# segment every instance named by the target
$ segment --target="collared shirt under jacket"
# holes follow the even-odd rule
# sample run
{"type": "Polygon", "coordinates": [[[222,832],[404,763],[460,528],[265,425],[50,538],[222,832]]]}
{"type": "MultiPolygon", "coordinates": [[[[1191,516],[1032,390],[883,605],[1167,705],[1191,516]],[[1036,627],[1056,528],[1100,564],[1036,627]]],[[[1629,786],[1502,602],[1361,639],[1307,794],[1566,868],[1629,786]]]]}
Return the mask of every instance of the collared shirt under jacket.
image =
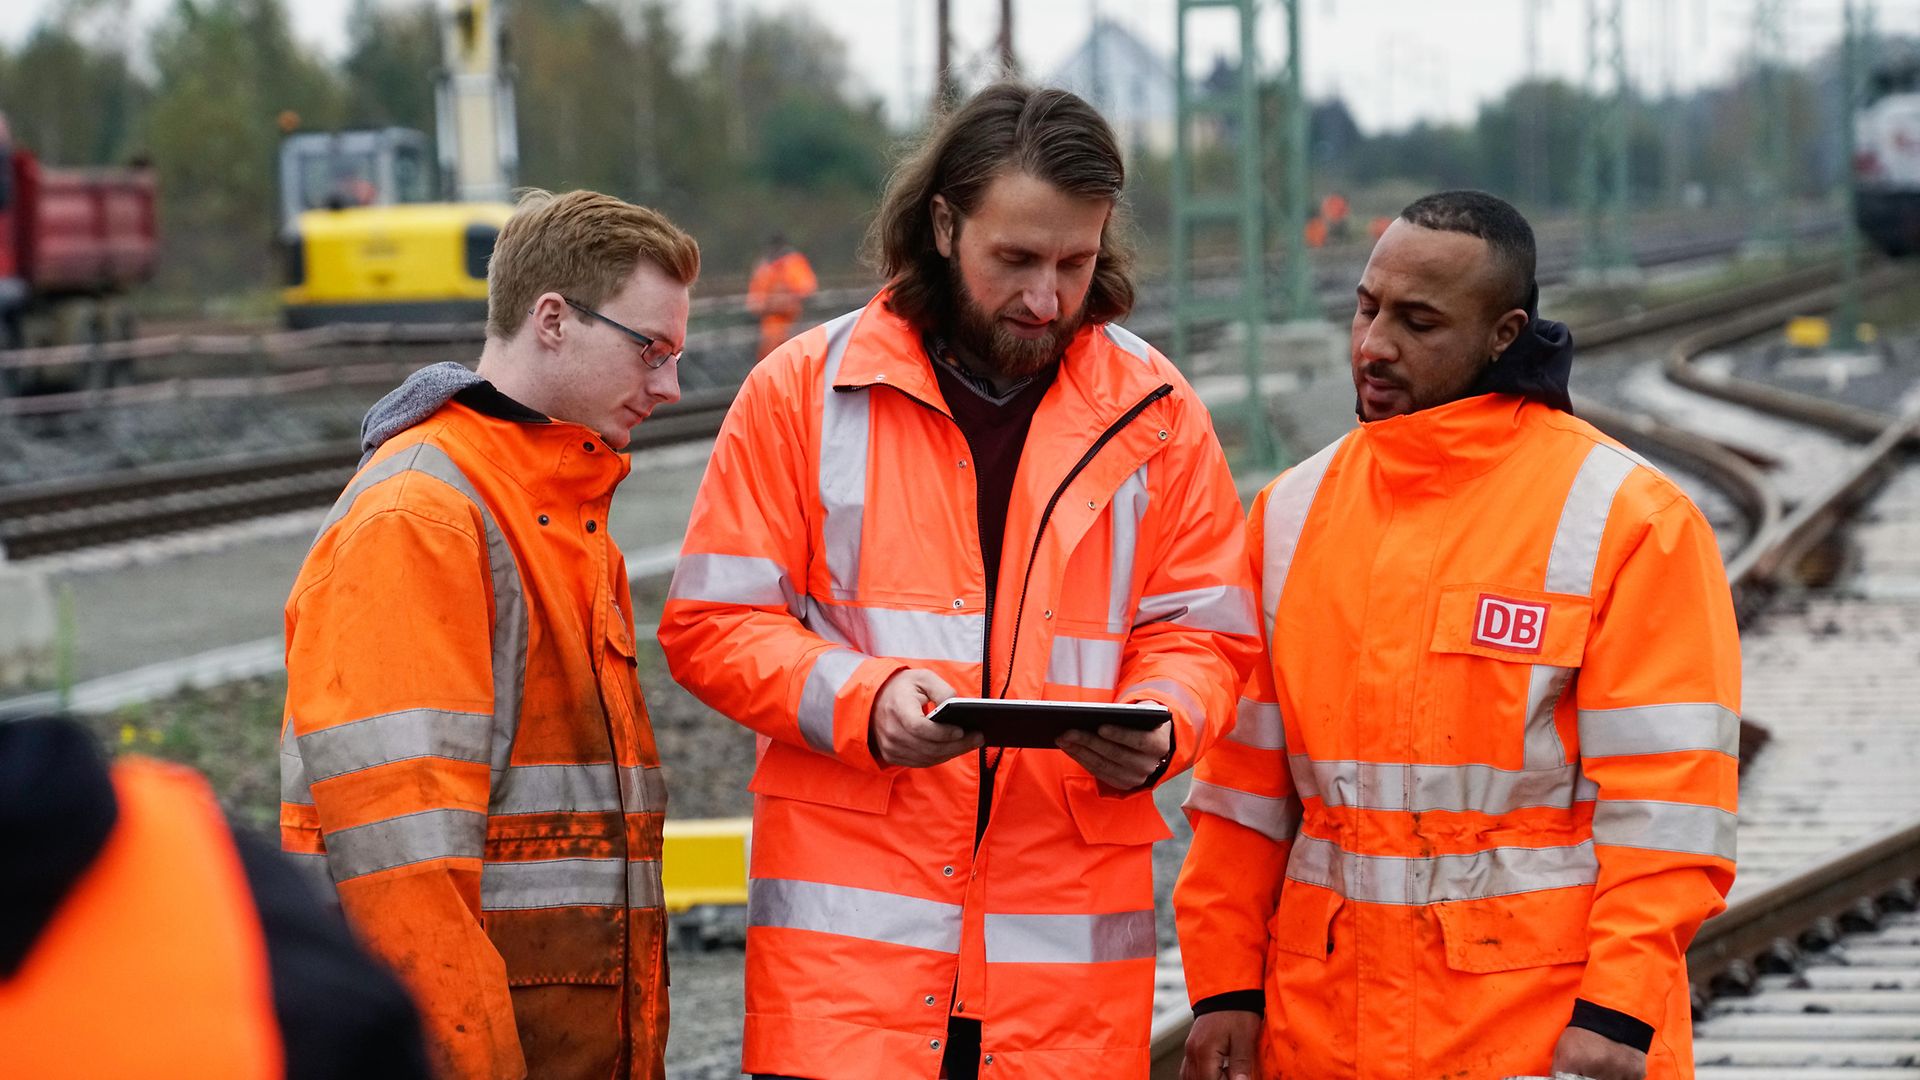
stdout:
{"type": "Polygon", "coordinates": [[[1264,1075],[1321,1080],[1423,1080],[1548,1074],[1556,1042],[1569,1022],[1649,1050],[1649,1080],[1693,1075],[1685,949],[1703,920],[1720,910],[1733,877],[1741,655],[1716,537],[1697,509],[1670,480],[1578,418],[1514,396],[1489,394],[1362,426],[1280,477],[1257,498],[1249,520],[1270,661],[1255,670],[1233,730],[1200,762],[1186,807],[1196,831],[1174,898],[1191,997],[1265,991],[1264,1075]]]}
{"type": "Polygon", "coordinates": [[[1072,341],[1033,417],[1014,483],[997,581],[985,579],[969,444],[951,417],[919,337],[882,299],[792,340],[753,370],[722,429],[699,496],[658,635],[677,679],[715,708],[763,735],[757,773],[746,991],[745,1071],[850,1080],[936,1077],[951,1014],[982,1022],[981,1075],[1007,1080],[1145,1077],[1155,946],[1150,844],[1170,835],[1148,792],[1109,791],[1057,749],[1010,749],[999,755],[986,827],[975,847],[982,755],[970,753],[929,769],[882,768],[868,751],[869,715],[880,684],[907,666],[933,670],[962,695],[1163,703],[1174,715],[1175,773],[1214,741],[1258,646],[1238,496],[1200,400],[1165,358],[1117,325],[1086,326],[1072,341]]]}

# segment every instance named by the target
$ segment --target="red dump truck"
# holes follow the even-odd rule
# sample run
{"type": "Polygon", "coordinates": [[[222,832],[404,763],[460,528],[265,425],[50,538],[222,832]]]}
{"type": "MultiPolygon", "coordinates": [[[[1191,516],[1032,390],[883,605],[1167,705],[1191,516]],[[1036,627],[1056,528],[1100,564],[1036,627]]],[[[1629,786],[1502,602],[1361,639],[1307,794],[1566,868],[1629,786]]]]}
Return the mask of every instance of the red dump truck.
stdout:
{"type": "Polygon", "coordinates": [[[123,295],[152,276],[157,252],[154,172],[146,167],[56,168],[43,165],[29,149],[14,142],[4,119],[0,116],[0,347],[111,340],[131,336],[133,323],[123,295]]]}

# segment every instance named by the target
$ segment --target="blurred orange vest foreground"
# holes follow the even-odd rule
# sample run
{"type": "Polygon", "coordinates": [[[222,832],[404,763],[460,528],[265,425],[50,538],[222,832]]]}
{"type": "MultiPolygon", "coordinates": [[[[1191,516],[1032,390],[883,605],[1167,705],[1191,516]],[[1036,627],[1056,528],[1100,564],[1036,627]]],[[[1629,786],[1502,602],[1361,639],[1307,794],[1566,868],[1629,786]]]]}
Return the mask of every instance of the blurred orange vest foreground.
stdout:
{"type": "Polygon", "coordinates": [[[0,984],[0,1076],[27,1077],[265,1080],[282,1075],[282,1052],[271,992],[265,938],[232,836],[206,783],[190,771],[156,762],[128,760],[111,771],[120,814],[100,855],[66,898],[15,978],[0,984]]]}
{"type": "Polygon", "coordinates": [[[349,921],[415,994],[439,1070],[461,1078],[661,1077],[667,1020],[660,848],[666,794],[636,670],[626,563],[605,528],[610,499],[631,465],[586,427],[567,422],[521,422],[453,401],[381,446],[351,482],[324,523],[286,605],[289,693],[282,756],[282,844],[315,879],[336,890],[349,921]]]}
{"type": "Polygon", "coordinates": [[[787,340],[807,300],[817,289],[817,279],[809,262],[800,251],[788,251],[781,255],[758,263],[750,279],[747,297],[748,311],[761,316],[761,338],[756,356],[763,357],[787,340]]]}
{"type": "Polygon", "coordinates": [[[1363,426],[1275,480],[1257,499],[1249,520],[1271,663],[1256,669],[1233,731],[1200,762],[1187,806],[1196,831],[1174,898],[1191,998],[1264,990],[1264,1075],[1319,1080],[1425,1080],[1549,1074],[1554,1045],[1576,1010],[1650,1040],[1649,1080],[1693,1075],[1685,949],[1703,920],[1721,909],[1733,877],[1740,655],[1730,596],[1712,528],[1673,483],[1579,419],[1515,396],[1485,395],[1363,426]]]}

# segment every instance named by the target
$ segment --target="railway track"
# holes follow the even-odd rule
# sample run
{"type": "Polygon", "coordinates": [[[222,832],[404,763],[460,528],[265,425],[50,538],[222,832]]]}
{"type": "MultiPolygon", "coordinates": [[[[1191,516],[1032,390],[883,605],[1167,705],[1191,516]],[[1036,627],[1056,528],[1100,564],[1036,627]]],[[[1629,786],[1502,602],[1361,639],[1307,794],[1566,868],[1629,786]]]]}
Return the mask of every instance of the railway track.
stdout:
{"type": "MultiPolygon", "coordinates": [[[[162,465],[107,473],[76,480],[0,488],[0,553],[19,560],[331,504],[350,476],[360,454],[356,443],[346,442],[261,456],[162,465]]],[[[1581,330],[1580,341],[1585,348],[1604,346],[1765,305],[1795,302],[1791,299],[1828,286],[1835,276],[1832,267],[1821,267],[1644,312],[1632,317],[1581,330]]],[[[734,393],[732,388],[694,390],[634,430],[634,450],[712,438],[734,393]]],[[[1672,452],[1720,473],[1735,468],[1724,451],[1705,439],[1685,439],[1679,432],[1645,429],[1640,436],[1675,448],[1672,452]]],[[[1753,514],[1772,514],[1756,484],[1749,483],[1737,497],[1753,514]]],[[[1614,427],[1623,431],[1639,421],[1609,412],[1614,427]]],[[[1584,402],[1583,411],[1605,408],[1584,402]]]]}
{"type": "MultiPolygon", "coordinates": [[[[1712,318],[1711,325],[1679,341],[1666,364],[1669,378],[1699,393],[1826,431],[1872,440],[1790,509],[1747,461],[1679,428],[1581,401],[1580,412],[1617,435],[1683,464],[1728,490],[1747,514],[1751,532],[1727,564],[1743,619],[1755,614],[1877,489],[1868,528],[1882,534],[1852,558],[1877,574],[1883,596],[1818,595],[1748,626],[1746,646],[1774,663],[1748,663],[1747,713],[1766,721],[1773,742],[1742,781],[1739,876],[1727,911],[1705,925],[1688,952],[1694,997],[1697,1075],[1704,1080],[1920,1080],[1920,784],[1920,735],[1908,710],[1920,687],[1912,652],[1920,632],[1920,468],[1902,466],[1920,428],[1920,410],[1897,417],[1696,369],[1693,360],[1711,349],[1732,345],[1837,299],[1831,290],[1817,287],[1721,316],[1663,313],[1674,327],[1712,318]]],[[[1190,1019],[1174,952],[1163,958],[1152,1044],[1152,1080],[1177,1078],[1190,1019]]],[[[1878,271],[1877,284],[1892,284],[1898,272],[1878,271]]]]}

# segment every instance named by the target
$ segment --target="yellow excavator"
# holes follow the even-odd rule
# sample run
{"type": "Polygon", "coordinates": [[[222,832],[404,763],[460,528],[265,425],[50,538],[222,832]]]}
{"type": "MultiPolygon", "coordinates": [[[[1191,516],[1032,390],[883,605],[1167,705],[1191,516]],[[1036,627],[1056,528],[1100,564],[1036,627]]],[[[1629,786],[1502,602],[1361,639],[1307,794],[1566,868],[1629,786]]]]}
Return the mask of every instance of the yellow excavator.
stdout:
{"type": "Polygon", "coordinates": [[[513,85],[502,57],[501,0],[456,0],[440,19],[444,65],[436,86],[437,158],[424,133],[404,128],[334,132],[294,132],[282,140],[279,159],[285,286],[282,296],[286,325],[297,329],[338,322],[463,322],[485,318],[486,267],[499,231],[512,211],[509,199],[517,162],[513,85]]]}

